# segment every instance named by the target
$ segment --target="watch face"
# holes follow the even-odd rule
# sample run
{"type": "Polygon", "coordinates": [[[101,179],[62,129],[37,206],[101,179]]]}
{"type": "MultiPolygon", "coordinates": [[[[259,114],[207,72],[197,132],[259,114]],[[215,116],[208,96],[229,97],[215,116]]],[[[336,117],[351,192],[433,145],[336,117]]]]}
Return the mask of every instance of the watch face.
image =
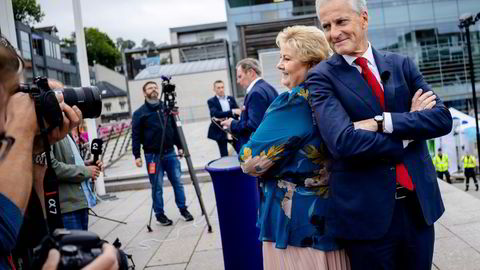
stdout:
{"type": "Polygon", "coordinates": [[[380,122],[384,120],[382,115],[378,115],[374,117],[374,120],[378,122],[380,122]]]}

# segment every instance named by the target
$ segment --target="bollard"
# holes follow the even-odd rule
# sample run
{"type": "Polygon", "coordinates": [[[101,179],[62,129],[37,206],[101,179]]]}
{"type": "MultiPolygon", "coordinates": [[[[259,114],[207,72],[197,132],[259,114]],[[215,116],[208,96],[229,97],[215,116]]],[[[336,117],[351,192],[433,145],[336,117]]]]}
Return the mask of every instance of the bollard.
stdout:
{"type": "Polygon", "coordinates": [[[259,228],[256,227],[259,203],[259,194],[256,178],[243,173],[238,162],[237,157],[229,156],[212,161],[206,166],[206,170],[210,173],[213,184],[217,206],[224,260],[225,270],[245,269],[252,270],[259,270],[263,269],[262,249],[262,243],[258,240],[259,234],[259,228]]]}

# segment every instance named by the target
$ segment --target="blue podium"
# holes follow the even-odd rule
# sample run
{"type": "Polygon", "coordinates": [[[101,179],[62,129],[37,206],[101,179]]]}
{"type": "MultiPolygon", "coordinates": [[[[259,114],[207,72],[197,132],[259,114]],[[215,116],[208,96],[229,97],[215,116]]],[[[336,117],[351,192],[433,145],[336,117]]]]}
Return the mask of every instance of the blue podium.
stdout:
{"type": "Polygon", "coordinates": [[[206,165],[206,169],[211,176],[215,193],[221,236],[225,269],[228,270],[263,270],[262,247],[262,243],[258,240],[259,230],[256,226],[257,215],[259,204],[259,194],[256,178],[243,173],[236,156],[228,156],[212,161],[206,165]]]}

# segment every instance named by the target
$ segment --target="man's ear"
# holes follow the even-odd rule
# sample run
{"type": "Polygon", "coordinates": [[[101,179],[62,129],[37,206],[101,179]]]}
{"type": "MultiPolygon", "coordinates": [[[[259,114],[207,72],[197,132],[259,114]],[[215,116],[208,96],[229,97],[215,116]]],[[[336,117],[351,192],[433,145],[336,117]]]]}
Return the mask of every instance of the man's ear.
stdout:
{"type": "Polygon", "coordinates": [[[367,10],[363,10],[363,12],[362,10],[360,14],[362,21],[362,29],[367,29],[368,27],[368,12],[367,10]]]}

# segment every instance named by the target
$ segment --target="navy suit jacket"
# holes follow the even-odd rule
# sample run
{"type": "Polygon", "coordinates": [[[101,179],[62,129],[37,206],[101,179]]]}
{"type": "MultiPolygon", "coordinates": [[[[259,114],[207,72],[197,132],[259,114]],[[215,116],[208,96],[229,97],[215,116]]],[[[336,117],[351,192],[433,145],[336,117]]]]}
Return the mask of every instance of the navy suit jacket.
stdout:
{"type": "Polygon", "coordinates": [[[249,139],[251,134],[256,130],[263,118],[266,110],[278,95],[278,93],[272,86],[262,79],[261,79],[255,83],[255,84],[245,98],[244,103],[245,109],[242,113],[239,120],[233,120],[231,126],[231,131],[238,136],[238,148],[240,149],[249,139]]]}
{"type": "MultiPolygon", "coordinates": [[[[209,109],[211,118],[215,117],[220,119],[223,118],[233,117],[232,110],[238,108],[236,100],[231,96],[226,97],[228,102],[230,106],[230,110],[225,112],[222,109],[219,99],[215,96],[210,98],[207,102],[209,109]]],[[[218,126],[211,122],[208,131],[208,138],[214,140],[226,140],[227,136],[225,132],[221,130],[218,126]]]]}
{"type": "Polygon", "coordinates": [[[372,50],[380,75],[386,71],[390,72],[390,78],[383,82],[386,108],[391,113],[394,132],[389,134],[354,129],[353,122],[370,118],[382,114],[382,110],[371,89],[356,68],[348,64],[341,55],[335,54],[329,60],[321,62],[309,72],[306,84],[312,95],[312,105],[321,135],[332,156],[329,179],[331,200],[328,219],[329,230],[337,237],[345,239],[377,239],[386,234],[392,219],[395,202],[396,177],[395,164],[403,162],[412,178],[422,213],[426,224],[431,225],[443,214],[444,208],[439,190],[435,169],[428,151],[425,140],[448,134],[452,127],[452,119],[449,111],[437,95],[436,104],[432,109],[410,113],[411,100],[415,92],[420,88],[426,91],[431,90],[414,64],[409,58],[396,54],[372,50]],[[414,140],[405,149],[402,140],[414,140]]]}

